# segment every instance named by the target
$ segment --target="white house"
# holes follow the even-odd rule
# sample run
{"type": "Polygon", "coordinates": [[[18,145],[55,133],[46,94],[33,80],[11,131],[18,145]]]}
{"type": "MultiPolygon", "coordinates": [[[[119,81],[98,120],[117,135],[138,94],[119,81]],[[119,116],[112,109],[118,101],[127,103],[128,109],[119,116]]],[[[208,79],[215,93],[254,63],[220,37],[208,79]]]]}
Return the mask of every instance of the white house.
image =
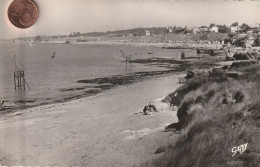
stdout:
{"type": "Polygon", "coordinates": [[[212,33],[218,33],[219,28],[215,25],[213,26],[208,30],[212,33]]]}
{"type": "Polygon", "coordinates": [[[253,30],[251,29],[246,32],[248,34],[253,34],[253,30]]]}
{"type": "Polygon", "coordinates": [[[252,36],[248,36],[248,37],[245,41],[245,47],[248,48],[252,48],[253,43],[254,45],[255,38],[252,36]]]}
{"type": "Polygon", "coordinates": [[[150,36],[151,34],[149,30],[145,30],[145,34],[146,36],[150,36]]]}
{"type": "Polygon", "coordinates": [[[231,33],[238,33],[238,32],[240,29],[240,27],[238,26],[231,26],[230,29],[231,29],[231,33]]]}
{"type": "Polygon", "coordinates": [[[258,23],[254,23],[256,24],[250,24],[249,27],[252,28],[257,28],[255,29],[260,28],[260,24],[258,23]]]}
{"type": "Polygon", "coordinates": [[[203,26],[199,28],[200,32],[203,33],[208,32],[208,28],[205,26],[203,26]]]}
{"type": "Polygon", "coordinates": [[[168,26],[167,29],[167,30],[168,33],[172,33],[173,31],[173,27],[172,26],[168,26]]]}
{"type": "Polygon", "coordinates": [[[196,27],[192,28],[192,33],[195,34],[199,33],[200,31],[200,29],[196,27]]]}

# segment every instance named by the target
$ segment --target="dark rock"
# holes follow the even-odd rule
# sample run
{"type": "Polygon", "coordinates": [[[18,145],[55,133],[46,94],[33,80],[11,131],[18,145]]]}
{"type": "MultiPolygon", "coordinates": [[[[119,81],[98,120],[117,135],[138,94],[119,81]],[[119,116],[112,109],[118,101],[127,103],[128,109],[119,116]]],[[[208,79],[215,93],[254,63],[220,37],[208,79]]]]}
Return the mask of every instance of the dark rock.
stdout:
{"type": "Polygon", "coordinates": [[[234,71],[232,72],[226,72],[225,75],[227,78],[232,78],[236,79],[244,73],[241,72],[234,71]]]}
{"type": "Polygon", "coordinates": [[[192,78],[196,76],[197,76],[197,72],[193,70],[189,70],[188,69],[187,74],[185,78],[186,80],[187,78],[187,80],[192,78]]]}
{"type": "Polygon", "coordinates": [[[158,111],[155,106],[156,105],[150,104],[146,106],[145,106],[143,110],[143,114],[146,115],[149,113],[147,112],[158,112],[158,111]]]}
{"type": "Polygon", "coordinates": [[[251,58],[247,55],[249,54],[243,53],[235,53],[233,56],[234,59],[237,60],[248,60],[251,58]]]}
{"type": "Polygon", "coordinates": [[[165,152],[167,150],[163,147],[161,147],[157,149],[154,154],[159,154],[165,152]]]}
{"type": "Polygon", "coordinates": [[[232,57],[228,57],[227,55],[226,60],[227,61],[233,61],[236,60],[232,57]]]}
{"type": "Polygon", "coordinates": [[[231,68],[236,68],[243,67],[244,65],[244,67],[252,64],[256,64],[256,61],[252,60],[249,60],[245,61],[237,61],[232,63],[231,68]]]}

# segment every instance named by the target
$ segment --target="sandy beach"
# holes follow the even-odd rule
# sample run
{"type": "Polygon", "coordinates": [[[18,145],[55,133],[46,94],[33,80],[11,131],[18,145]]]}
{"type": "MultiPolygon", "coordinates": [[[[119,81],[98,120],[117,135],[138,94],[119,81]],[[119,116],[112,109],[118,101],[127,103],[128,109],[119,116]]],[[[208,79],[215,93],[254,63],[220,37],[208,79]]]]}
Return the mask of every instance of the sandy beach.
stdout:
{"type": "Polygon", "coordinates": [[[143,107],[153,100],[158,101],[169,93],[174,91],[179,86],[178,81],[178,76],[168,75],[159,77],[128,85],[120,86],[104,92],[100,94],[82,99],[73,100],[69,102],[53,104],[31,108],[0,117],[0,165],[46,165],[73,166],[77,165],[82,166],[93,166],[97,167],[108,166],[130,166],[151,160],[161,155],[154,152],[160,147],[167,146],[169,142],[174,142],[178,135],[173,135],[172,132],[163,132],[164,127],[169,124],[177,121],[176,111],[165,110],[150,115],[134,114],[136,112],[142,111],[143,107]]]}

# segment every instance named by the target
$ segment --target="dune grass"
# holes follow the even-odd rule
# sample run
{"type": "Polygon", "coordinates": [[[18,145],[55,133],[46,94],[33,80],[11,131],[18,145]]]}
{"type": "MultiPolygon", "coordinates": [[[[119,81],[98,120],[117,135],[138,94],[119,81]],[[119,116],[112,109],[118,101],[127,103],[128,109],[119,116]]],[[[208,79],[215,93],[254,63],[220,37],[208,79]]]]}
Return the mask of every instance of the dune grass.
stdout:
{"type": "Polygon", "coordinates": [[[140,166],[186,167],[260,167],[260,93],[260,65],[252,65],[246,67],[236,68],[245,74],[236,79],[227,79],[224,75],[202,76],[194,78],[185,85],[168,96],[165,100],[178,107],[177,115],[180,122],[165,127],[168,129],[181,132],[177,141],[169,146],[159,159],[153,161],[140,166]],[[231,151],[233,147],[237,147],[248,142],[247,150],[241,154],[239,153],[233,156],[231,151]]]}

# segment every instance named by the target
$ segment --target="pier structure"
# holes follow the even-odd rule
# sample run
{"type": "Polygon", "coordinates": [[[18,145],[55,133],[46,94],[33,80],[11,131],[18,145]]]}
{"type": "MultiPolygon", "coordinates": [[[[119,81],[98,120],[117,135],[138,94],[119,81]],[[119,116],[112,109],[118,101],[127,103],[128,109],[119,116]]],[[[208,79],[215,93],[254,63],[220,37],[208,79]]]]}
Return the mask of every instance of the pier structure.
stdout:
{"type": "Polygon", "coordinates": [[[23,69],[23,67],[21,71],[16,64],[15,54],[14,57],[15,68],[14,75],[14,82],[15,90],[23,90],[23,92],[26,88],[26,84],[30,90],[30,87],[26,81],[25,78],[25,73],[23,69]]]}
{"type": "Polygon", "coordinates": [[[133,66],[134,68],[134,64],[132,62],[132,55],[127,55],[129,56],[125,55],[126,54],[122,51],[124,50],[121,50],[114,52],[112,56],[118,59],[124,60],[121,62],[125,63],[125,67],[127,71],[128,67],[129,67],[130,70],[133,66]],[[122,57],[118,57],[114,55],[118,52],[121,53],[122,57]]]}
{"type": "Polygon", "coordinates": [[[18,70],[20,71],[15,71],[14,74],[14,80],[15,90],[25,90],[25,87],[26,83],[25,78],[24,71],[22,71],[18,70]]]}

